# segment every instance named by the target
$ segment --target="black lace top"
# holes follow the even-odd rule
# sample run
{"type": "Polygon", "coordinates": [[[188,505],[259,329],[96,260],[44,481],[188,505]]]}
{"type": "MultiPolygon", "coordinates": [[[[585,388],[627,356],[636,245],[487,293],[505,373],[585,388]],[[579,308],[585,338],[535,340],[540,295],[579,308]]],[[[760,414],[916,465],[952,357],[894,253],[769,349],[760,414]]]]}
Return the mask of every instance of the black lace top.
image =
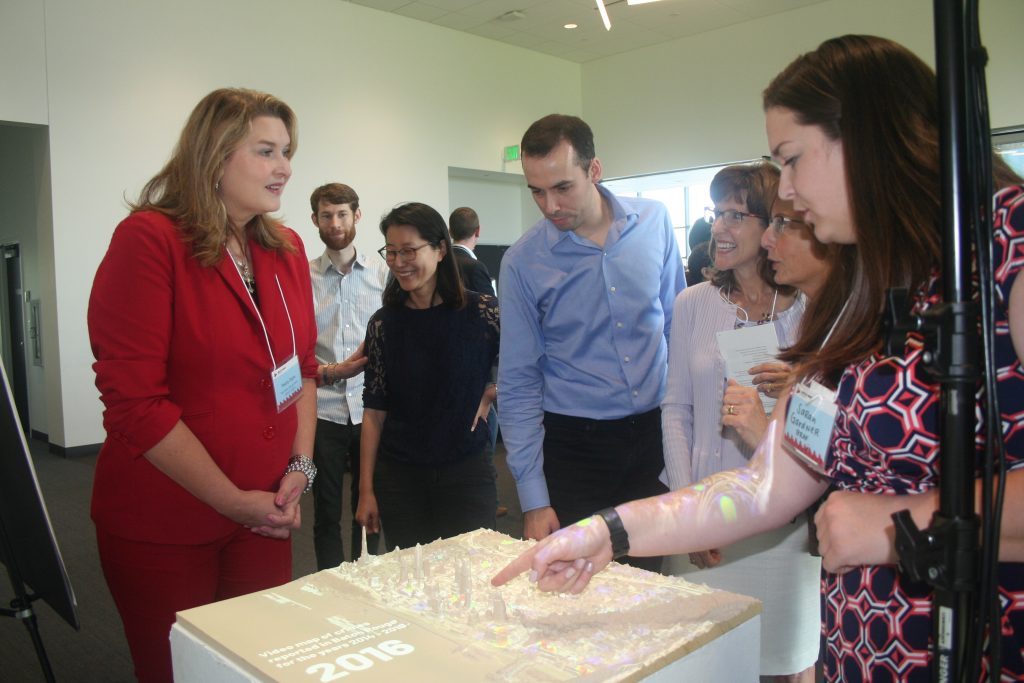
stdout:
{"type": "Polygon", "coordinates": [[[385,307],[377,311],[368,322],[365,350],[369,360],[366,367],[363,398],[364,407],[386,411],[378,457],[411,464],[434,464],[454,461],[479,453],[490,440],[486,421],[481,420],[473,432],[470,427],[497,358],[499,343],[499,307],[495,298],[467,290],[467,305],[459,311],[443,305],[421,310],[404,307],[385,307]]]}

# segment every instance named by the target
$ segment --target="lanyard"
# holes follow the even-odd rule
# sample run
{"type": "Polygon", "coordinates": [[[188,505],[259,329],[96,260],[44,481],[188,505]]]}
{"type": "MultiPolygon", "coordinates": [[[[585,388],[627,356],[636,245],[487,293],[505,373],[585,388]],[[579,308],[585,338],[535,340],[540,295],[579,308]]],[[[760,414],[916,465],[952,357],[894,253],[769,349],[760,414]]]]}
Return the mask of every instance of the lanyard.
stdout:
{"type": "MultiPolygon", "coordinates": [[[[264,334],[266,344],[271,361],[271,367],[276,369],[278,367],[273,354],[268,332],[259,310],[251,294],[245,286],[244,279],[240,270],[237,264],[228,251],[225,245],[225,250],[234,267],[252,304],[264,334]]],[[[296,356],[296,347],[295,342],[294,329],[288,306],[277,274],[275,273],[274,277],[288,319],[291,335],[293,351],[292,352],[292,357],[296,356]]]]}

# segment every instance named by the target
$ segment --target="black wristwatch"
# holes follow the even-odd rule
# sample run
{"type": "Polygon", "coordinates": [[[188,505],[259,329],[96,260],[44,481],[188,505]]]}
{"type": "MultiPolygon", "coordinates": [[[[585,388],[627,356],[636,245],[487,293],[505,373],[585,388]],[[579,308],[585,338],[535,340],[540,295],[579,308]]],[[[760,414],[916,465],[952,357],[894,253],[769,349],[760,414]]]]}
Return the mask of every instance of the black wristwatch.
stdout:
{"type": "Polygon", "coordinates": [[[609,507],[594,513],[602,518],[609,529],[613,556],[613,559],[617,559],[628,554],[630,549],[628,533],[626,532],[621,519],[614,507],[609,507]]]}

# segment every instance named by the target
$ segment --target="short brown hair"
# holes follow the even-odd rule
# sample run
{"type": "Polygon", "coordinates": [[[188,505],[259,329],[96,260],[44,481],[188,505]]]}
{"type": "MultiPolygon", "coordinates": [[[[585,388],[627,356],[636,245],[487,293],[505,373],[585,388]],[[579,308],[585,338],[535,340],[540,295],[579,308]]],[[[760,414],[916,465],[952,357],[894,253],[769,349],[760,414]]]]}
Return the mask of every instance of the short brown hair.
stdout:
{"type": "MultiPolygon", "coordinates": [[[[137,201],[129,204],[132,211],[154,210],[164,214],[175,220],[186,241],[190,243],[194,257],[205,266],[214,265],[222,260],[229,228],[227,211],[217,191],[223,174],[225,162],[249,134],[253,119],[263,116],[278,118],[283,122],[290,138],[290,146],[284,153],[290,160],[297,148],[297,122],[293,110],[284,102],[269,94],[241,88],[222,88],[207,94],[191,112],[171,158],[162,170],[144,186],[137,201]]],[[[252,237],[264,248],[295,252],[295,246],[284,235],[278,222],[267,214],[259,214],[251,221],[252,237]]]]}
{"type": "Polygon", "coordinates": [[[468,239],[473,236],[480,227],[478,215],[471,207],[459,207],[451,213],[448,226],[453,241],[458,242],[468,239]]]}
{"type": "Polygon", "coordinates": [[[348,185],[341,183],[330,183],[321,186],[314,190],[310,198],[311,209],[314,215],[318,213],[321,202],[334,205],[341,205],[348,204],[353,213],[359,208],[359,198],[356,192],[348,185]]]}
{"type": "MultiPolygon", "coordinates": [[[[711,198],[716,204],[729,199],[745,204],[747,212],[763,219],[766,230],[770,219],[771,206],[778,193],[780,171],[773,165],[764,161],[752,163],[728,166],[719,171],[712,180],[710,187],[711,198]]],[[[773,269],[767,258],[767,251],[759,246],[757,270],[759,275],[764,282],[786,295],[794,293],[795,289],[787,285],[780,285],[775,282],[773,269]]],[[[735,274],[730,270],[719,270],[715,269],[710,279],[716,287],[736,287],[735,274]]]]}
{"type": "Polygon", "coordinates": [[[564,140],[568,142],[575,152],[577,165],[589,172],[591,162],[596,156],[593,132],[587,123],[575,116],[559,114],[551,114],[536,121],[528,128],[521,141],[521,151],[524,156],[539,157],[547,156],[556,146],[564,140]]]}

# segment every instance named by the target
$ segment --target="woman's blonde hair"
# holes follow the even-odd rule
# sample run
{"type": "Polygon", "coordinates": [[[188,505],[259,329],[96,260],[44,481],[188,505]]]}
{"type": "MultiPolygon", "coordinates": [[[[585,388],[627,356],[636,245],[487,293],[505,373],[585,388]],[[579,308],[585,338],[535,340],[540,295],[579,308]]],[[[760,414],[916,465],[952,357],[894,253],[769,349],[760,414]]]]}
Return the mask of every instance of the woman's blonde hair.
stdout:
{"type": "MultiPolygon", "coordinates": [[[[209,93],[194,108],[183,130],[172,156],[163,169],[144,186],[137,201],[129,205],[132,211],[154,210],[175,219],[185,240],[190,243],[194,257],[205,266],[215,265],[223,258],[229,227],[227,211],[217,191],[226,161],[250,132],[252,120],[262,115],[277,118],[283,122],[290,138],[290,147],[285,153],[290,160],[297,148],[297,127],[295,114],[286,103],[269,94],[241,88],[222,88],[209,93]]],[[[282,232],[280,224],[267,214],[259,214],[249,224],[251,238],[265,248],[295,251],[295,246],[282,232]]]]}

